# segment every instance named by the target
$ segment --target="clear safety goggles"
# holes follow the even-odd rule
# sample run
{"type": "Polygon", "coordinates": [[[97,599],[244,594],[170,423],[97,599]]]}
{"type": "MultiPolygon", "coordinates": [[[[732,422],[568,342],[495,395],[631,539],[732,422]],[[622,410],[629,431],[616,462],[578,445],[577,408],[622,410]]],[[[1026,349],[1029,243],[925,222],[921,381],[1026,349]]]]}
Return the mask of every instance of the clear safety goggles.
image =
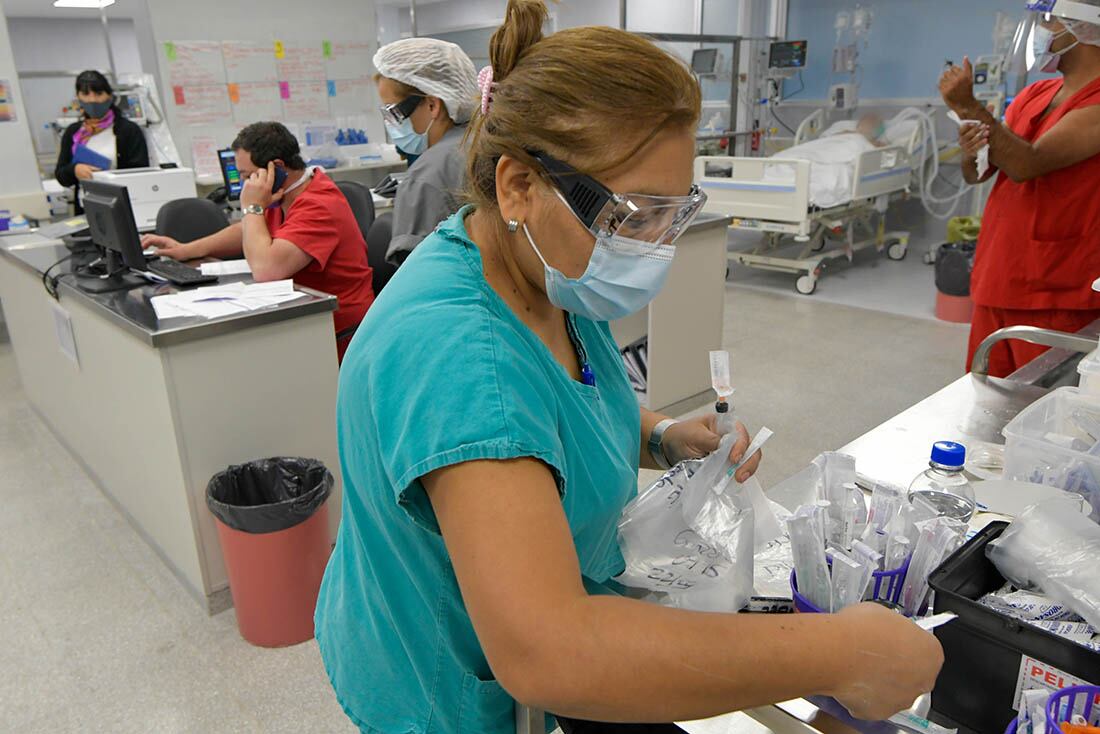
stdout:
{"type": "Polygon", "coordinates": [[[672,244],[692,222],[702,209],[708,197],[697,185],[693,185],[687,196],[657,196],[631,193],[621,194],[612,192],[597,180],[546,154],[535,151],[528,151],[543,168],[556,187],[556,192],[578,220],[597,238],[615,236],[626,238],[658,246],[672,244]]]}
{"type": "Polygon", "coordinates": [[[380,105],[380,109],[384,122],[395,126],[399,125],[411,115],[425,98],[425,95],[416,95],[414,94],[407,97],[401,101],[393,104],[385,105],[380,105]]]}
{"type": "Polygon", "coordinates": [[[1046,19],[1054,17],[1081,21],[1100,25],[1100,6],[1091,5],[1073,0],[1032,0],[1026,3],[1026,9],[1040,14],[1046,19]]]}

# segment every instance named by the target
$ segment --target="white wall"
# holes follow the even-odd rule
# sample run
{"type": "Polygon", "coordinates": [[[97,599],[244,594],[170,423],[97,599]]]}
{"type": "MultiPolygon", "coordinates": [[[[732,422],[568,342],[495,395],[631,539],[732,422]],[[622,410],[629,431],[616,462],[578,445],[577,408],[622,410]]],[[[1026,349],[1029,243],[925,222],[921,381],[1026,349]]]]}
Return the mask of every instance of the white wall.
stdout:
{"type": "MultiPolygon", "coordinates": [[[[101,24],[98,19],[16,17],[7,19],[16,65],[20,72],[73,71],[88,69],[109,70],[109,61],[101,24]]],[[[24,79],[22,83],[30,128],[38,153],[56,154],[57,141],[55,133],[47,125],[57,117],[61,108],[73,100],[73,75],[67,74],[63,77],[24,79]]],[[[142,71],[142,62],[134,21],[130,19],[111,19],[109,25],[116,69],[120,73],[142,71]]]]}
{"type": "MultiPolygon", "coordinates": [[[[164,41],[227,40],[272,42],[277,39],[288,41],[368,41],[374,46],[376,39],[376,19],[372,4],[357,0],[315,0],[311,2],[296,0],[266,0],[262,3],[231,0],[147,0],[149,22],[158,54],[162,53],[164,41]]],[[[191,135],[214,135],[223,145],[230,143],[237,126],[229,125],[208,129],[183,126],[177,117],[175,106],[169,102],[166,111],[174,140],[185,163],[191,165],[191,135]]],[[[381,117],[376,113],[377,98],[363,112],[369,116],[368,135],[373,142],[385,140],[381,117]]],[[[160,60],[160,87],[164,96],[171,96],[171,86],[166,63],[160,60]]],[[[373,75],[375,69],[364,69],[364,76],[373,75]]]]}
{"type": "MultiPolygon", "coordinates": [[[[12,43],[12,51],[19,68],[24,71],[50,71],[59,70],[108,69],[108,55],[100,21],[95,19],[15,17],[7,20],[12,43]]],[[[111,19],[109,26],[116,67],[119,72],[140,72],[142,67],[133,19],[111,19]]]]}
{"type": "MultiPolygon", "coordinates": [[[[0,79],[5,79],[10,83],[14,98],[17,121],[0,122],[0,186],[0,208],[41,216],[48,214],[27,120],[27,114],[17,76],[17,68],[12,52],[7,22],[0,17],[0,79]]],[[[4,9],[0,4],[0,13],[4,9]]]]}

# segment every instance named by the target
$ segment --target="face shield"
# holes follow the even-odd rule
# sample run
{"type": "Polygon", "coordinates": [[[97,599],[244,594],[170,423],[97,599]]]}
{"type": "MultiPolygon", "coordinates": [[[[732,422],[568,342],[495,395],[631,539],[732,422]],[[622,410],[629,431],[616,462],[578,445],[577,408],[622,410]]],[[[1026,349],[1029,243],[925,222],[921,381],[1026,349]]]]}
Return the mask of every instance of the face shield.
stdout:
{"type": "Polygon", "coordinates": [[[1036,13],[1035,23],[1052,20],[1057,20],[1081,43],[1100,47],[1100,5],[1070,0],[1037,0],[1027,4],[1027,9],[1036,13]]]}
{"type": "Polygon", "coordinates": [[[555,186],[556,192],[574,215],[596,238],[620,237],[651,245],[655,249],[663,245],[671,245],[700,212],[708,197],[694,184],[687,196],[659,196],[631,193],[620,194],[612,192],[598,181],[543,153],[529,152],[543,168],[555,186]]]}

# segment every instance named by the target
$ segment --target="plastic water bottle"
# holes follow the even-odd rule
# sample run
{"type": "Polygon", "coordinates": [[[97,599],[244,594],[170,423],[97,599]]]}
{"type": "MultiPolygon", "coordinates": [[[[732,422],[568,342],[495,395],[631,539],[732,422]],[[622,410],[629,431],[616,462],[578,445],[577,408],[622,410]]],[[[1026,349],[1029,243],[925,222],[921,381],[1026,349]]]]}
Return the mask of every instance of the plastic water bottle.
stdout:
{"type": "Polygon", "coordinates": [[[933,445],[931,455],[930,468],[918,475],[911,484],[908,493],[909,502],[924,504],[935,510],[939,516],[943,516],[967,522],[975,512],[976,501],[973,489],[963,473],[966,451],[964,446],[956,442],[942,441],[933,445]]]}

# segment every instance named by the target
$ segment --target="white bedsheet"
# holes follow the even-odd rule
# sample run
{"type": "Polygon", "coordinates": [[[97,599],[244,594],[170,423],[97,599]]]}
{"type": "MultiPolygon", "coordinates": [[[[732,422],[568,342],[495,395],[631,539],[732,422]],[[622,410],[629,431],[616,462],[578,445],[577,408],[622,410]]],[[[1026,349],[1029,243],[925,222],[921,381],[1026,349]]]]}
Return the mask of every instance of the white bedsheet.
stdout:
{"type": "MultiPolygon", "coordinates": [[[[812,205],[822,208],[838,206],[851,200],[856,164],[860,155],[876,148],[861,134],[838,134],[827,137],[822,137],[785,150],[775,156],[775,158],[805,160],[811,162],[809,199],[812,205]]],[[[776,175],[784,175],[777,168],[776,175]]],[[[767,172],[764,180],[771,178],[767,172]]]]}

